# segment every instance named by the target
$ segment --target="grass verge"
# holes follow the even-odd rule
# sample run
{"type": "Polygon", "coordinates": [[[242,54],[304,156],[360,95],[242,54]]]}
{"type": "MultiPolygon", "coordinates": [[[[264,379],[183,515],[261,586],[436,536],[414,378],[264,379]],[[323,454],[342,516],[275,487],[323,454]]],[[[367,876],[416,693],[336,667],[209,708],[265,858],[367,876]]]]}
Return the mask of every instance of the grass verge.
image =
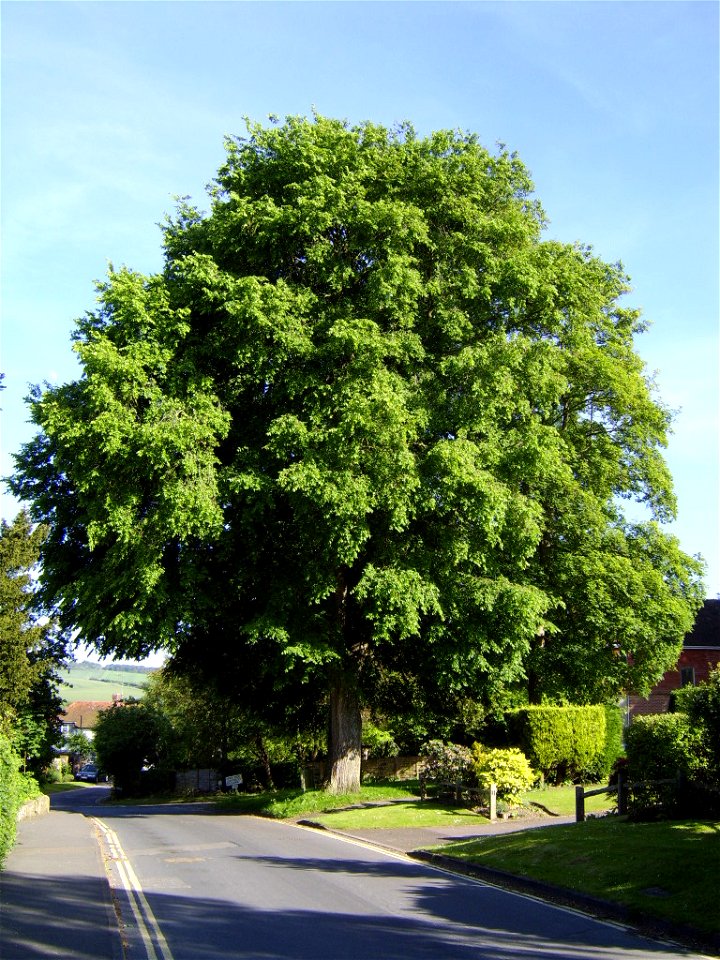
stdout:
{"type": "MultiPolygon", "coordinates": [[[[346,809],[335,812],[326,808],[325,812],[314,818],[329,828],[338,830],[369,829],[444,828],[450,826],[465,826],[482,825],[488,822],[487,818],[467,807],[431,801],[420,801],[417,796],[409,795],[405,803],[399,803],[388,806],[346,809]]],[[[521,797],[524,809],[519,814],[554,817],[575,814],[575,791],[573,785],[529,791],[521,797]]],[[[607,811],[613,802],[606,797],[600,796],[586,799],[586,813],[595,813],[607,811]]]]}
{"type": "Polygon", "coordinates": [[[609,817],[579,824],[559,825],[547,830],[532,830],[451,844],[432,851],[470,863],[541,881],[617,903],[629,909],[632,914],[690,926],[712,934],[720,933],[720,902],[717,896],[717,867],[720,862],[720,822],[672,821],[645,823],[628,822],[625,818],[609,817]]]}
{"type": "Polygon", "coordinates": [[[72,781],[58,783],[44,782],[41,785],[41,792],[48,795],[85,788],[91,785],[87,783],[72,781]]]}
{"type": "Polygon", "coordinates": [[[309,791],[303,792],[298,789],[289,789],[257,794],[227,794],[219,797],[217,803],[224,808],[242,813],[258,814],[281,819],[292,819],[352,806],[373,805],[380,802],[417,800],[417,794],[413,792],[413,786],[393,784],[364,785],[360,792],[346,795],[334,795],[321,791],[309,791]]]}

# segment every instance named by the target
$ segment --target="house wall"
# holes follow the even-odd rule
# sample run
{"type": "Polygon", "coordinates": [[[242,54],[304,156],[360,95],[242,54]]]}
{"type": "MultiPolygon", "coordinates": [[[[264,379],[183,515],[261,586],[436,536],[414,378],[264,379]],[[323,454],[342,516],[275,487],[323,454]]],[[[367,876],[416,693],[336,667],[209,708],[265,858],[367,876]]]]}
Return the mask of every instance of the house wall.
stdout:
{"type": "Polygon", "coordinates": [[[707,680],[712,669],[720,665],[720,646],[714,647],[684,647],[681,653],[676,668],[665,673],[662,679],[653,689],[647,698],[630,696],[630,716],[664,713],[668,711],[671,693],[683,686],[683,670],[693,670],[692,683],[696,685],[707,680]]]}

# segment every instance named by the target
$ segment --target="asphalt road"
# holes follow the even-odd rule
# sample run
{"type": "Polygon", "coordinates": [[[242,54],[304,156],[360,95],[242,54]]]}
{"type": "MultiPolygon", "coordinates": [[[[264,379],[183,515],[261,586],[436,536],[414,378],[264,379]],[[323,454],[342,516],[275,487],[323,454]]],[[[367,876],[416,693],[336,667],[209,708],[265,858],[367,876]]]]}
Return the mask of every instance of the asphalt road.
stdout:
{"type": "Polygon", "coordinates": [[[57,796],[49,816],[20,825],[19,842],[0,877],[2,916],[0,955],[1,960],[60,957],[72,960],[287,960],[516,960],[522,958],[561,958],[565,960],[665,960],[694,956],[690,952],[653,942],[615,925],[423,865],[408,858],[320,832],[270,820],[213,813],[206,807],[111,807],[92,803],[106,792],[100,787],[57,796]]]}

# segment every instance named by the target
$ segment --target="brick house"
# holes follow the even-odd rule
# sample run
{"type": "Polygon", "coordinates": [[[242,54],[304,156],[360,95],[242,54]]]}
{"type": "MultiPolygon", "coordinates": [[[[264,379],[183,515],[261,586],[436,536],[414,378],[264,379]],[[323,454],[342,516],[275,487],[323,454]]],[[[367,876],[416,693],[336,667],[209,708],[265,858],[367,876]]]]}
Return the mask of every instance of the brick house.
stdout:
{"type": "Polygon", "coordinates": [[[99,713],[110,708],[119,701],[115,695],[112,701],[74,701],[68,704],[60,717],[61,731],[64,737],[78,732],[82,733],[88,740],[92,741],[99,713]]]}
{"type": "Polygon", "coordinates": [[[692,630],[685,636],[681,653],[676,667],[665,674],[646,699],[634,695],[629,698],[629,711],[631,716],[668,712],[671,692],[688,684],[696,685],[707,680],[711,670],[720,664],[720,599],[708,599],[699,611],[692,630]]]}

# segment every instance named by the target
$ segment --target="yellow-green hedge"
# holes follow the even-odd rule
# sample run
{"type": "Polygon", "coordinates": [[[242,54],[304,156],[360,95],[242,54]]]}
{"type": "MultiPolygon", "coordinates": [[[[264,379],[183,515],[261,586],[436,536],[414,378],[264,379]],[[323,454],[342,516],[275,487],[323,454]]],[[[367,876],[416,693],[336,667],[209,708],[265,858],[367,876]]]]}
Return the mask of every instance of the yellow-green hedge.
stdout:
{"type": "Polygon", "coordinates": [[[532,706],[513,711],[509,716],[510,726],[513,736],[534,768],[542,773],[547,780],[558,783],[570,780],[593,779],[602,765],[606,749],[606,711],[602,705],[589,706],[532,706]]]}

